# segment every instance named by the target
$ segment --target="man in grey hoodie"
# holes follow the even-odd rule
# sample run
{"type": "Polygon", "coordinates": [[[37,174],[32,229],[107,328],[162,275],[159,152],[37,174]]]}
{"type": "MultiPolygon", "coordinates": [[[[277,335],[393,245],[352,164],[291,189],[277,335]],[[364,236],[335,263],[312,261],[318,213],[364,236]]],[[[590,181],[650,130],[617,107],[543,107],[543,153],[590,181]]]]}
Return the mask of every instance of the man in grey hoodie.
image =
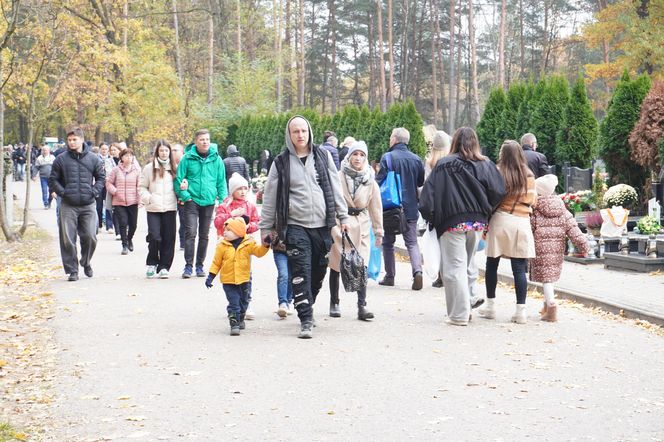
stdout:
{"type": "Polygon", "coordinates": [[[337,169],[329,152],[313,144],[310,124],[304,117],[294,116],[288,121],[285,132],[286,149],[275,158],[264,189],[262,214],[259,225],[264,246],[277,239],[270,237],[272,231],[276,231],[280,239],[284,240],[287,249],[289,273],[294,295],[294,303],[302,325],[298,338],[312,338],[313,316],[313,307],[327,270],[327,255],[332,243],[330,230],[339,218],[342,230],[346,230],[348,218],[347,206],[343,197],[337,169]]]}

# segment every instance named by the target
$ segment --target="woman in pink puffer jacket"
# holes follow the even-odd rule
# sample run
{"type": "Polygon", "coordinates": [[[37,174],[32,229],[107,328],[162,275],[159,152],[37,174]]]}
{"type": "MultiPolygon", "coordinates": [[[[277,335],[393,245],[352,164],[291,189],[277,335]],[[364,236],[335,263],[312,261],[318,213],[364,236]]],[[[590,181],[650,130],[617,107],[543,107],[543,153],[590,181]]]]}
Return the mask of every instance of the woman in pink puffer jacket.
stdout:
{"type": "Polygon", "coordinates": [[[122,242],[122,255],[126,255],[130,251],[134,251],[133,242],[133,237],[137,227],[138,209],[140,198],[139,186],[141,171],[134,161],[134,155],[132,149],[123,149],[119,155],[120,159],[118,164],[111,172],[106,182],[107,191],[112,195],[112,204],[122,242]]]}
{"type": "Polygon", "coordinates": [[[560,197],[553,192],[558,183],[556,175],[549,174],[538,178],[535,182],[538,197],[537,204],[531,216],[531,225],[535,242],[536,258],[530,260],[530,280],[543,283],[543,292],[545,299],[543,308],[540,312],[542,320],[552,322],[557,321],[557,307],[554,296],[554,282],[558,281],[561,273],[567,238],[571,239],[577,250],[585,255],[588,250],[588,245],[585,237],[579,228],[573,216],[566,208],[560,197]]]}

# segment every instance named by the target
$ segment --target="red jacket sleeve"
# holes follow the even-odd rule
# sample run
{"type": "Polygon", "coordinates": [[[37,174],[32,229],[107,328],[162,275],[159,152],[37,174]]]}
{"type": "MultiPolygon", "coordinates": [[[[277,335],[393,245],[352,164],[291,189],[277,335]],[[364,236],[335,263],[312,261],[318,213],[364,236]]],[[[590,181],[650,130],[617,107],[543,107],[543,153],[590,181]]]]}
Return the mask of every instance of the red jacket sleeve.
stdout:
{"type": "Polygon", "coordinates": [[[222,235],[223,233],[224,224],[227,220],[231,218],[230,210],[231,210],[229,205],[225,201],[218,206],[214,221],[214,224],[217,230],[218,235],[222,235]]]}
{"type": "Polygon", "coordinates": [[[247,214],[250,220],[247,229],[247,233],[253,233],[259,230],[259,226],[260,216],[259,218],[257,207],[252,203],[247,201],[247,214]]]}

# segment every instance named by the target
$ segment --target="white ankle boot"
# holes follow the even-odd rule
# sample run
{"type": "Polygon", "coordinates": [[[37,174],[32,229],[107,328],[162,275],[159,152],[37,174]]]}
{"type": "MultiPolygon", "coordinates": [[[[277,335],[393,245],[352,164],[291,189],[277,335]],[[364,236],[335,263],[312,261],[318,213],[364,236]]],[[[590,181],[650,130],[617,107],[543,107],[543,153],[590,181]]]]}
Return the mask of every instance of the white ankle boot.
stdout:
{"type": "Polygon", "coordinates": [[[482,317],[488,319],[494,319],[495,317],[495,305],[494,307],[495,298],[487,298],[486,301],[483,306],[478,309],[478,314],[482,317]]]}
{"type": "Polygon", "coordinates": [[[515,314],[512,316],[511,321],[516,323],[519,324],[524,324],[527,322],[527,318],[526,305],[524,304],[517,304],[515,314]]]}

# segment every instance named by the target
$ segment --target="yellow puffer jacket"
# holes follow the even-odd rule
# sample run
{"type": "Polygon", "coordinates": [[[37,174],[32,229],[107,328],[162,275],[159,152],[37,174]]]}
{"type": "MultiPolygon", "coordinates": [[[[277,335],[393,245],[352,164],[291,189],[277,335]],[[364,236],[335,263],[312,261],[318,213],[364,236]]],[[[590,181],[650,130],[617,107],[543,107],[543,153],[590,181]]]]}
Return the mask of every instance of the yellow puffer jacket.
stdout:
{"type": "Polygon", "coordinates": [[[250,281],[251,254],[262,258],[270,249],[256,243],[251,236],[246,236],[236,250],[229,241],[222,239],[217,245],[214,258],[211,266],[209,272],[213,274],[219,274],[220,281],[224,284],[231,284],[238,285],[250,281]]]}

